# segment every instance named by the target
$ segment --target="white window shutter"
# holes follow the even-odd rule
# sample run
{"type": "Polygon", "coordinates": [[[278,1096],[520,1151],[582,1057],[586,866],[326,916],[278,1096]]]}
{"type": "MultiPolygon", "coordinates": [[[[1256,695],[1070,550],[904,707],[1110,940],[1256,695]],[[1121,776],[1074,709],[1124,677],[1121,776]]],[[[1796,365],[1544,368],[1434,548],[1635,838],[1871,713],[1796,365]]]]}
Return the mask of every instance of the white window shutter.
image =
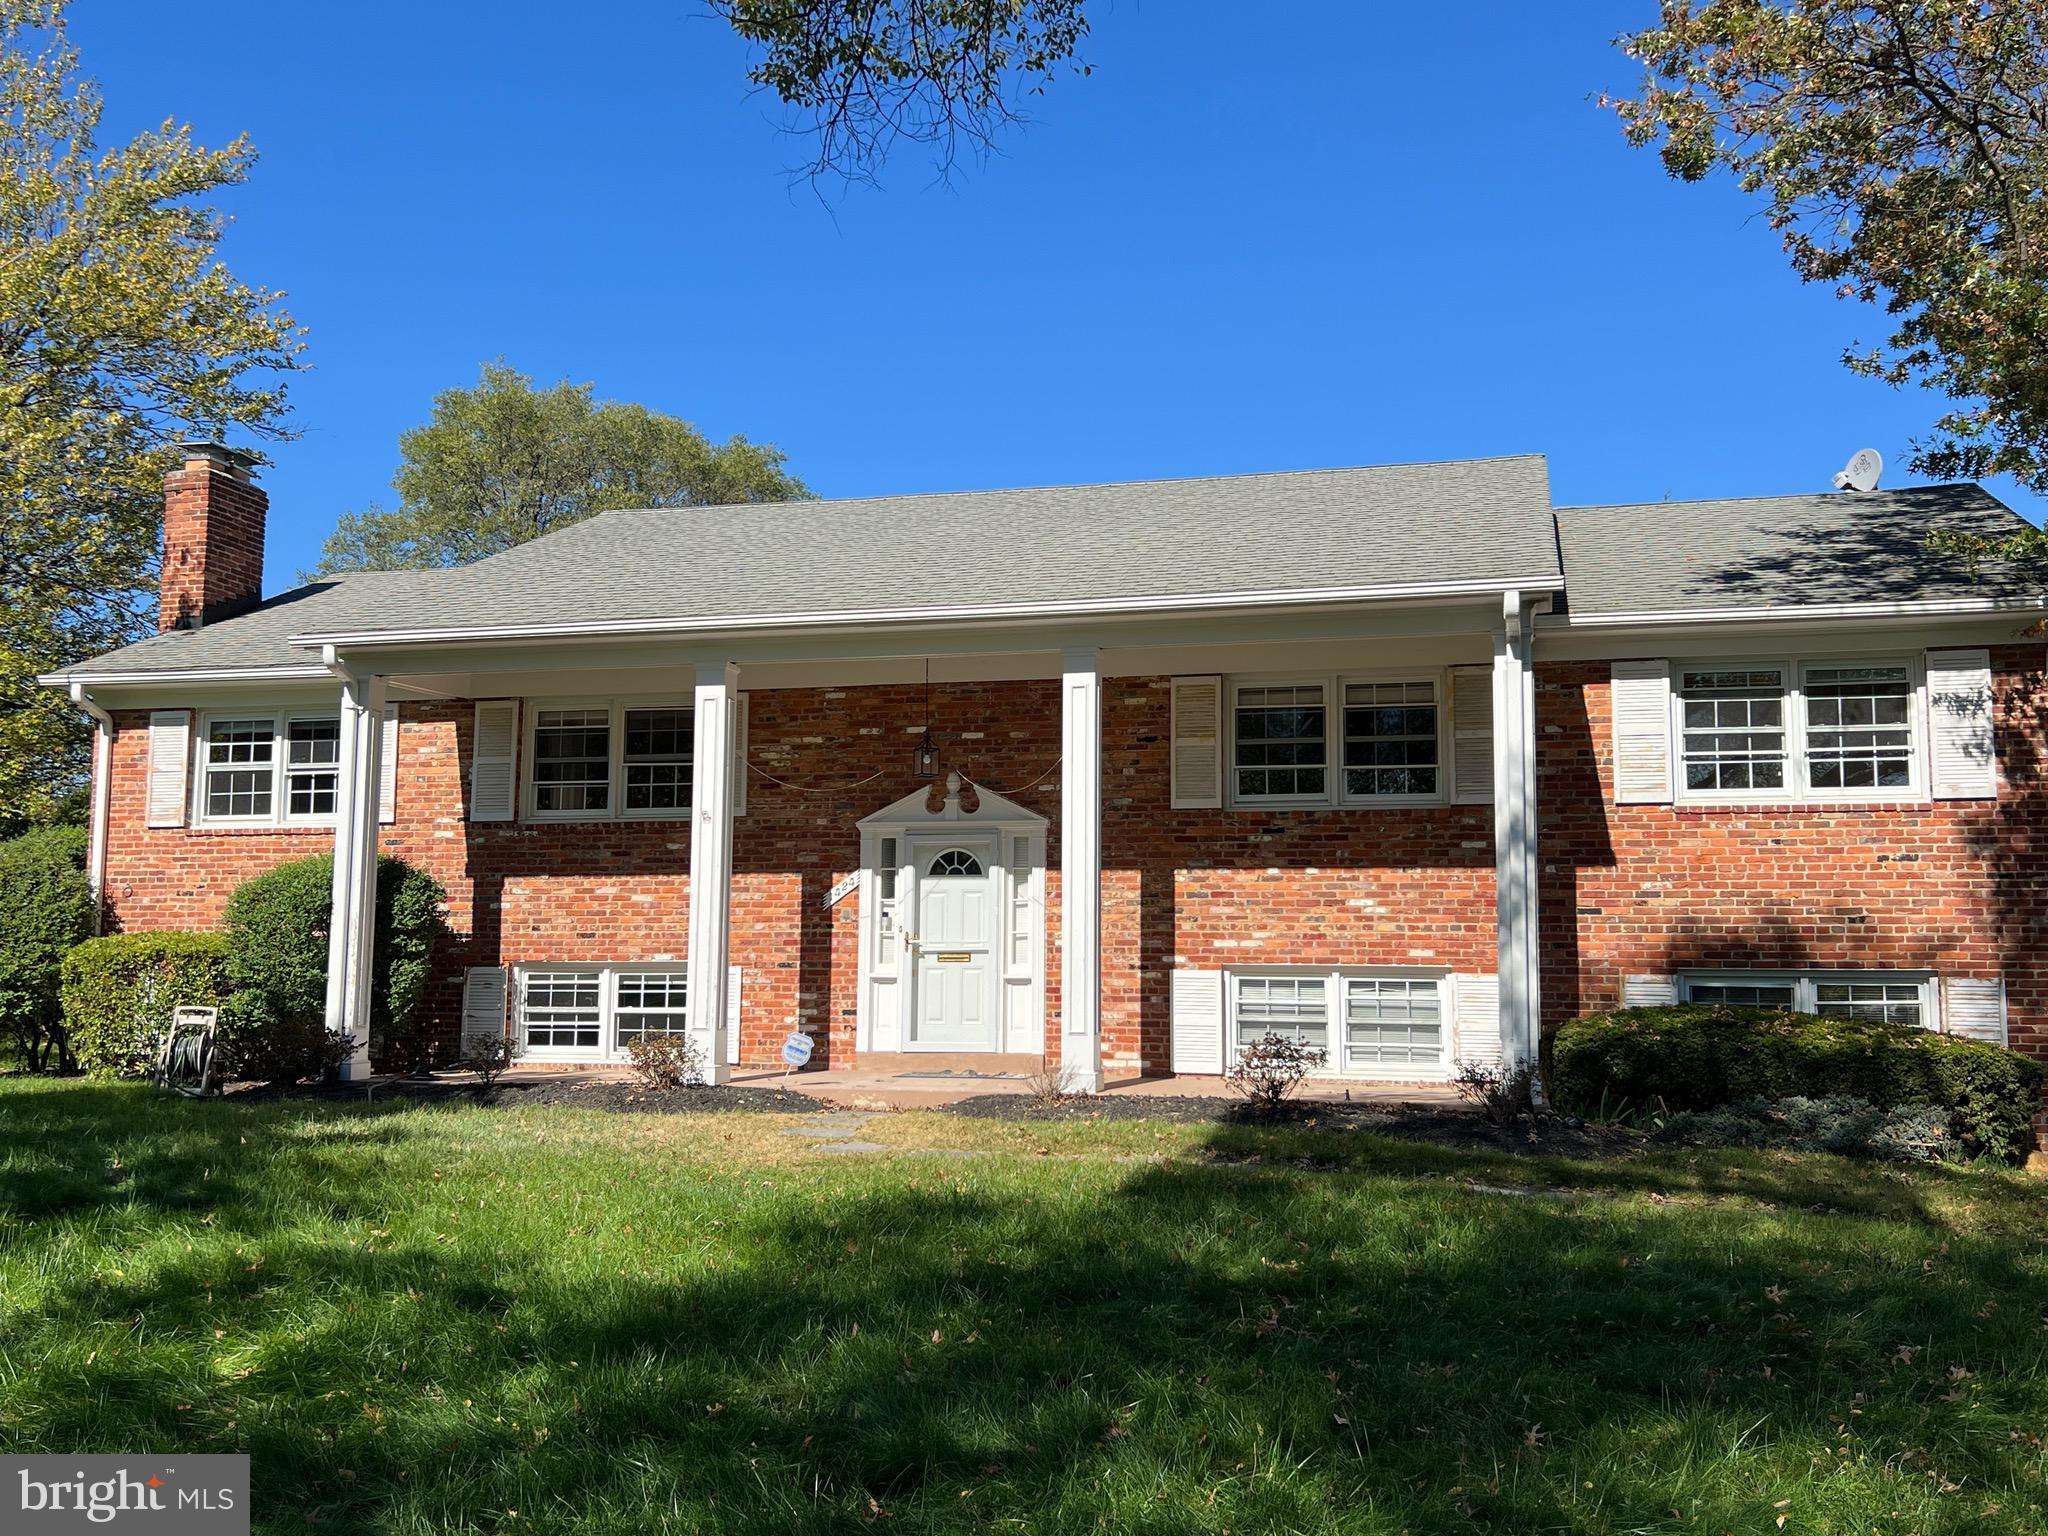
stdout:
{"type": "Polygon", "coordinates": [[[1450,701],[1452,736],[1452,799],[1454,803],[1485,803],[1493,801],[1493,673],[1491,667],[1456,667],[1451,670],[1450,701]]]}
{"type": "Polygon", "coordinates": [[[151,711],[148,728],[147,826],[152,828],[184,826],[187,812],[187,776],[191,750],[191,712],[187,710],[151,711]]]}
{"type": "Polygon", "coordinates": [[[2003,978],[1943,978],[1941,984],[1947,1032],[2000,1045],[2008,1045],[2005,986],[2003,978]]]}
{"type": "Polygon", "coordinates": [[[727,1061],[731,1066],[741,1062],[740,1033],[742,1012],[741,1008],[742,968],[735,965],[728,968],[726,1009],[727,1061]]]}
{"type": "Polygon", "coordinates": [[[1170,805],[1176,809],[1217,808],[1222,805],[1223,776],[1222,757],[1223,688],[1220,676],[1175,677],[1170,680],[1170,805]]]}
{"type": "Polygon", "coordinates": [[[396,782],[398,759],[398,737],[399,731],[398,708],[397,704],[386,704],[383,714],[379,774],[379,822],[385,824],[393,823],[396,818],[396,782]]]}
{"type": "Polygon", "coordinates": [[[1677,978],[1667,975],[1630,975],[1623,978],[1622,991],[1622,1006],[1628,1008],[1676,1005],[1678,1001],[1677,978]]]}
{"type": "Polygon", "coordinates": [[[1931,742],[1932,796],[1938,799],[1995,799],[1998,785],[1995,746],[1992,679],[1987,649],[1927,651],[1926,660],[1931,742]]]}
{"type": "Polygon", "coordinates": [[[1612,664],[1611,712],[1613,737],[1615,796],[1617,803],[1668,803],[1673,799],[1669,665],[1662,659],[1617,661],[1612,664]]]}
{"type": "Polygon", "coordinates": [[[1449,977],[1457,1032],[1456,1061],[1497,1067],[1502,1062],[1498,976],[1466,974],[1449,977]]]}
{"type": "Polygon", "coordinates": [[[747,766],[749,703],[749,695],[741,691],[736,697],[732,736],[733,743],[732,782],[733,815],[744,816],[747,810],[747,790],[749,774],[747,766]]]}
{"type": "Polygon", "coordinates": [[[509,994],[509,972],[505,966],[469,967],[464,974],[461,1015],[461,1044],[464,1055],[469,1055],[478,1047],[504,1038],[509,994]]]}
{"type": "Polygon", "coordinates": [[[1171,986],[1170,997],[1171,1071],[1178,1073],[1219,1075],[1224,1069],[1224,1040],[1223,973],[1219,970],[1196,970],[1177,968],[1170,973],[1171,986]]]}
{"type": "Polygon", "coordinates": [[[476,703],[471,767],[469,819],[474,822],[510,821],[515,815],[515,763],[518,729],[518,702],[514,700],[489,700],[476,703]]]}

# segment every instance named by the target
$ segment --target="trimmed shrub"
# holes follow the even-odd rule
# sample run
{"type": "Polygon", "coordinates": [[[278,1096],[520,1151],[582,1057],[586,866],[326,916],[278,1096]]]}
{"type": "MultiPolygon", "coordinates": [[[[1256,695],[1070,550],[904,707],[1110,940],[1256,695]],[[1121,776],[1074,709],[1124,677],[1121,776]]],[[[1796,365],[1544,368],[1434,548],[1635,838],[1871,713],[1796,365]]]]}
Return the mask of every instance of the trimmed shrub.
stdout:
{"type": "Polygon", "coordinates": [[[1685,1111],[1672,1115],[1659,1133],[1662,1138],[1693,1145],[1782,1148],[1903,1162],[1939,1162],[1959,1157],[1961,1148],[1945,1111],[1930,1105],[1906,1105],[1885,1109],[1858,1098],[1811,1099],[1797,1096],[1774,1100],[1750,1099],[1703,1111],[1685,1111]]]}
{"type": "Polygon", "coordinates": [[[88,837],[82,828],[51,827],[0,842],[0,1034],[30,1071],[71,1070],[75,1065],[63,1023],[60,968],[65,953],[92,934],[93,903],[83,867],[88,837]]]}
{"type": "MultiPolygon", "coordinates": [[[[88,940],[68,952],[61,965],[62,1016],[77,1062],[89,1073],[101,1076],[142,1076],[153,1063],[155,1041],[168,1027],[177,1006],[224,1007],[228,994],[226,940],[212,933],[149,932],[118,934],[88,940]]],[[[234,1035],[233,1019],[224,1011],[217,1037],[225,1045],[234,1035]]]]}
{"type": "MultiPolygon", "coordinates": [[[[331,853],[286,862],[239,885],[230,897],[224,919],[233,1010],[243,1025],[234,1068],[236,1075],[272,1081],[296,1080],[335,1065],[324,1027],[333,866],[331,853]]],[[[372,997],[372,1055],[387,1059],[404,1051],[422,1025],[433,951],[444,929],[441,909],[446,894],[437,881],[398,858],[379,857],[372,997]]]]}
{"type": "Polygon", "coordinates": [[[1559,1104],[1584,1112],[1624,1103],[1636,1109],[1707,1110],[1747,1099],[1857,1098],[1884,1109],[1914,1103],[1945,1110],[1965,1153],[2017,1160],[2033,1147],[2032,1118],[2039,1104],[2042,1065],[2000,1046],[1902,1025],[1717,1004],[1624,1009],[1562,1025],[1550,1042],[1550,1087],[1559,1104]]]}

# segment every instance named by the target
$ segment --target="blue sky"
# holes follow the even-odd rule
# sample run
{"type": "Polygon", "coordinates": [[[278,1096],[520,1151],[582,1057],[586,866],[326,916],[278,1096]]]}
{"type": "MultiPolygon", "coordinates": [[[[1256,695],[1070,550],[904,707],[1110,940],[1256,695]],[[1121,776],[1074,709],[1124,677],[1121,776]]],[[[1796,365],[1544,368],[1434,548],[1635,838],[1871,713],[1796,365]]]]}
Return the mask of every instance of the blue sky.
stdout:
{"type": "Polygon", "coordinates": [[[210,0],[203,12],[135,0],[77,0],[72,30],[108,98],[108,139],[175,116],[211,145],[246,130],[263,156],[250,184],[230,194],[229,262],[244,279],[287,290],[315,368],[292,386],[301,438],[274,449],[269,590],[312,563],[337,514],[388,498],[398,434],[488,358],[682,415],[716,438],[735,432],[776,442],[820,494],[845,495],[1234,472],[1544,451],[1560,504],[1819,491],[1858,445],[1880,448],[1893,486],[1939,400],[1853,378],[1837,361],[1845,345],[1882,335],[1882,316],[1794,280],[1772,232],[1732,187],[1672,184],[1652,155],[1630,150],[1594,98],[1634,81],[1609,39],[1654,15],[1654,0],[1418,7],[1296,4],[1285,28],[1247,29],[1241,2],[1095,0],[1090,78],[1059,81],[993,161],[935,186],[928,157],[904,149],[880,188],[819,197],[786,173],[802,155],[773,100],[749,92],[744,46],[686,0],[665,4],[289,6],[210,0]]]}

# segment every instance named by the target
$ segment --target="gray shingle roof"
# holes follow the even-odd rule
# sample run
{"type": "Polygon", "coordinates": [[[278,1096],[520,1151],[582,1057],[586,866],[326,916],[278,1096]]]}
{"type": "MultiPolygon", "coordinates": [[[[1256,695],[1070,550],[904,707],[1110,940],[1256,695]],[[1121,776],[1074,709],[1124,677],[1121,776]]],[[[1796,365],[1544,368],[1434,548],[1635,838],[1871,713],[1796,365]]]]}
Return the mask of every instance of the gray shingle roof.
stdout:
{"type": "Polygon", "coordinates": [[[1962,560],[1926,549],[1926,533],[1938,526],[2000,537],[2027,527],[2026,522],[1978,485],[1955,484],[1859,494],[1844,493],[1558,509],[1557,518],[1571,614],[1579,618],[1631,613],[2029,596],[2029,588],[2010,571],[1988,562],[1975,581],[1962,560]]]}
{"type": "Polygon", "coordinates": [[[159,634],[72,667],[64,675],[84,677],[105,674],[319,665],[318,654],[288,645],[289,637],[311,628],[337,628],[382,622],[444,579],[445,572],[389,572],[329,577],[272,598],[252,611],[199,629],[159,634]]]}
{"type": "Polygon", "coordinates": [[[201,630],[157,636],[69,669],[74,676],[312,665],[313,653],[288,644],[292,636],[653,620],[675,621],[1181,597],[1470,581],[1556,580],[1561,542],[1570,611],[1581,618],[1626,613],[2033,595],[2011,574],[1991,565],[1974,581],[1961,562],[1923,547],[1929,527],[2005,534],[2027,525],[1979,486],[1952,485],[1881,492],[1570,508],[1551,514],[1544,458],[1524,457],[1199,479],[762,505],[611,512],[460,570],[363,574],[325,579],[201,630]]]}
{"type": "Polygon", "coordinates": [[[350,579],[279,598],[250,614],[186,635],[158,637],[73,669],[81,675],[97,671],[305,663],[310,655],[285,644],[290,635],[716,619],[1087,602],[1455,582],[1559,580],[1545,459],[1528,455],[1483,460],[1115,484],[790,503],[610,512],[459,570],[350,579]]]}

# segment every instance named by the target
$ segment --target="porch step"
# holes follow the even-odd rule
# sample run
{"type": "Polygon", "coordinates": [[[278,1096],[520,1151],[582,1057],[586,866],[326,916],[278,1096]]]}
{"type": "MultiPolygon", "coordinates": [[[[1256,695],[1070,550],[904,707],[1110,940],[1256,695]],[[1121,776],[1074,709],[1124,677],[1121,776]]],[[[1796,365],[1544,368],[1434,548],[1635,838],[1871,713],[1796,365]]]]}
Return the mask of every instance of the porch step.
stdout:
{"type": "Polygon", "coordinates": [[[893,1074],[973,1071],[985,1075],[1008,1075],[1026,1079],[1043,1065],[1040,1056],[1028,1053],[954,1052],[868,1052],[859,1053],[856,1065],[860,1071],[893,1074]]]}

